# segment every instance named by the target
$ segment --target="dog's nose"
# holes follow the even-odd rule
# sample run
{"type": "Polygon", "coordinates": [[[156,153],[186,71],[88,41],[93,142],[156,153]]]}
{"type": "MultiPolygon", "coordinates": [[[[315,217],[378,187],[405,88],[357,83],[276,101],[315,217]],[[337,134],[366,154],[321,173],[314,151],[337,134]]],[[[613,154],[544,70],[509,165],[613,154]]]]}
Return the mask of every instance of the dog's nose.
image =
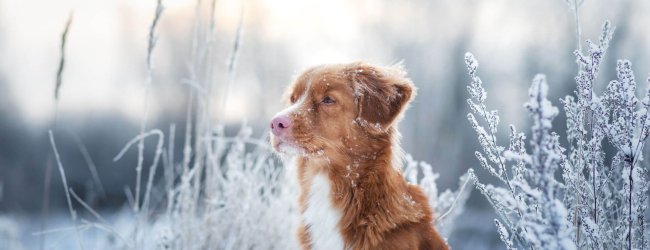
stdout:
{"type": "Polygon", "coordinates": [[[291,120],[288,116],[284,115],[280,115],[273,118],[271,124],[272,133],[277,136],[279,136],[283,134],[285,130],[291,126],[291,120]]]}

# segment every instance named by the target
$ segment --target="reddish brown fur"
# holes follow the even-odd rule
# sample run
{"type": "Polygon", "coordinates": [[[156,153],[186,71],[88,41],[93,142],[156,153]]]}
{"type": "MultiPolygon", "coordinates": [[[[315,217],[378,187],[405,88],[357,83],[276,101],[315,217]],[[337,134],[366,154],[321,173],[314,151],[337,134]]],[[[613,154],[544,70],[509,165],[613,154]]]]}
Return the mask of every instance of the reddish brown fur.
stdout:
{"type": "MultiPolygon", "coordinates": [[[[346,248],[353,249],[447,249],[447,245],[432,226],[433,216],[426,197],[419,187],[406,183],[393,157],[401,151],[397,142],[399,135],[395,127],[402,113],[416,92],[414,86],[401,69],[393,67],[380,67],[361,63],[329,65],[312,68],[301,74],[289,88],[288,98],[292,104],[306,91],[306,100],[290,115],[292,123],[288,136],[291,144],[301,148],[304,152],[297,159],[298,175],[301,192],[299,199],[301,213],[305,211],[311,181],[316,174],[325,174],[329,177],[332,205],[341,211],[341,219],[338,225],[346,248]],[[325,104],[321,101],[327,95],[335,100],[335,104],[325,104]]],[[[303,249],[310,249],[310,233],[305,225],[301,225],[298,235],[303,249]]],[[[272,137],[272,143],[277,148],[286,141],[272,137]]]]}

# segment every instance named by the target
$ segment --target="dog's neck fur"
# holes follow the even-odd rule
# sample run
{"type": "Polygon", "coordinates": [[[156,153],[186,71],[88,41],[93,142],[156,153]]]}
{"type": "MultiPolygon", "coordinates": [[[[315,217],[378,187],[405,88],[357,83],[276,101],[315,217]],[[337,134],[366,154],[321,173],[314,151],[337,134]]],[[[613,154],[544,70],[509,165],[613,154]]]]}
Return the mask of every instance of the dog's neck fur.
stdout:
{"type": "MultiPolygon", "coordinates": [[[[399,170],[402,166],[394,166],[396,163],[394,151],[401,151],[395,143],[396,138],[394,128],[388,128],[386,132],[379,135],[367,136],[360,138],[351,138],[343,143],[349,146],[345,152],[333,151],[327,152],[322,156],[307,156],[298,158],[298,175],[301,188],[300,203],[300,209],[303,214],[309,209],[310,195],[319,190],[310,190],[313,181],[321,175],[328,178],[329,183],[329,198],[333,208],[340,217],[337,228],[341,235],[346,248],[357,246],[375,246],[382,240],[385,233],[405,223],[418,221],[425,215],[422,206],[414,202],[408,193],[406,184],[399,170]],[[377,148],[360,148],[368,145],[378,145],[377,148]],[[364,140],[371,140],[376,143],[364,143],[364,140]]],[[[305,235],[311,239],[322,237],[317,235],[305,235]]],[[[314,246],[312,241],[312,246],[315,250],[319,246],[314,246]]],[[[314,228],[318,225],[306,225],[314,228]]],[[[319,232],[312,230],[311,234],[319,232]]]]}

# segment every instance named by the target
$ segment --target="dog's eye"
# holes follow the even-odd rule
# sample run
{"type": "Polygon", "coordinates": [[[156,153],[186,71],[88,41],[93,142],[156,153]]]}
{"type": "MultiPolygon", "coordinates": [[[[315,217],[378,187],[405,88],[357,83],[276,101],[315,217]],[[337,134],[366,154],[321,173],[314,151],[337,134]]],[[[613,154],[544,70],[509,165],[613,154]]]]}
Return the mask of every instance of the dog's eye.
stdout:
{"type": "Polygon", "coordinates": [[[322,103],[328,105],[334,104],[335,102],[336,101],[332,98],[328,96],[325,96],[321,102],[322,103]]]}
{"type": "Polygon", "coordinates": [[[290,103],[292,104],[296,102],[296,97],[295,96],[291,96],[290,99],[290,103]]]}

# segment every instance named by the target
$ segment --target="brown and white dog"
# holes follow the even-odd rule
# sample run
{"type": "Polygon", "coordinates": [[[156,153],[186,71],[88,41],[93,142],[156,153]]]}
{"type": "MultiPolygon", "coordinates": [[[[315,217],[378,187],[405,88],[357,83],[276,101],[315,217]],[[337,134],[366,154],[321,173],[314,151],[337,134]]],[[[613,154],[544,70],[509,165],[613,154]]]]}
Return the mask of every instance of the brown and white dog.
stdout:
{"type": "Polygon", "coordinates": [[[317,66],[302,73],[289,88],[287,98],[290,106],[272,118],[271,126],[272,132],[271,141],[275,150],[283,154],[295,155],[300,188],[299,206],[301,214],[301,224],[298,234],[302,249],[448,249],[445,242],[432,226],[432,211],[425,196],[419,187],[407,183],[401,173],[401,149],[398,144],[399,136],[396,125],[415,93],[414,86],[400,67],[382,67],[360,62],[356,63],[317,66]]]}

